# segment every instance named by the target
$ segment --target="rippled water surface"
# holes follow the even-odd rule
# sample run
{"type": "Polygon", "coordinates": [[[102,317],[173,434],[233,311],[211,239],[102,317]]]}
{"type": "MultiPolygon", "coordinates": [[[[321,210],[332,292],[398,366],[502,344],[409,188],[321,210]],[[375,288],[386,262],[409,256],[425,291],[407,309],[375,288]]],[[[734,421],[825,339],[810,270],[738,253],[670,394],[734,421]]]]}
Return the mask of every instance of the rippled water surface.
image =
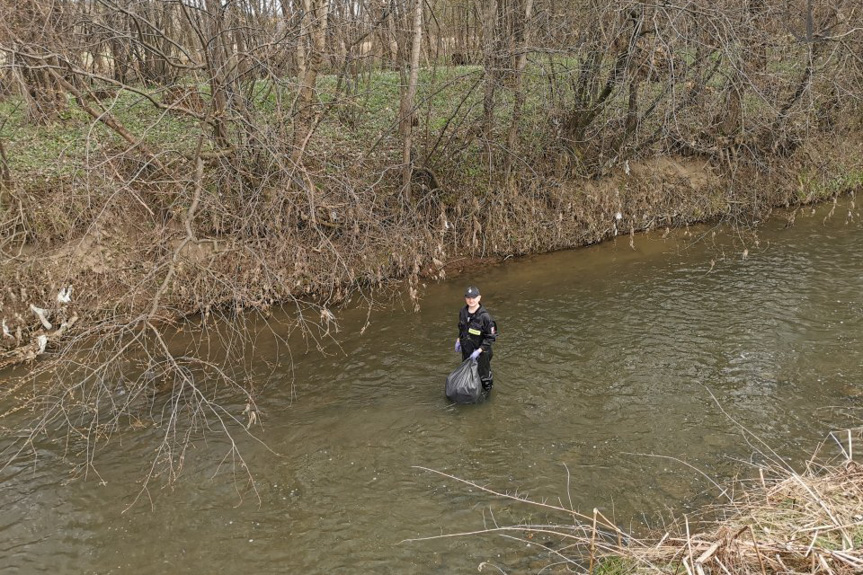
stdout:
{"type": "MultiPolygon", "coordinates": [[[[126,431],[110,442],[85,480],[64,458],[64,445],[42,444],[36,462],[7,468],[0,476],[0,565],[6,573],[469,573],[485,560],[522,573],[541,564],[539,552],[520,543],[489,535],[404,542],[410,539],[526,522],[567,521],[537,508],[512,503],[419,468],[430,468],[504,492],[517,492],[590,512],[594,507],[626,526],[711,501],[718,493],[710,482],[749,472],[771,452],[798,466],[832,430],[859,423],[863,374],[863,224],[846,198],[828,219],[829,206],[798,213],[794,227],[778,215],[758,230],[758,238],[720,228],[699,228],[664,235],[662,230],[579,250],[509,261],[471,276],[427,286],[421,311],[356,309],[339,312],[339,346],[295,356],[292,369],[285,357],[260,398],[262,444],[242,437],[241,451],[256,482],[252,489],[239,462],[224,458],[228,444],[213,434],[189,451],[180,483],[169,489],[156,482],[140,493],[159,430],[126,431]],[[465,282],[481,285],[484,302],[497,319],[501,334],[495,349],[493,400],[479,406],[451,406],[442,398],[444,375],[459,362],[451,348],[465,282]]],[[[273,360],[275,349],[262,338],[257,361],[273,360]]]]}

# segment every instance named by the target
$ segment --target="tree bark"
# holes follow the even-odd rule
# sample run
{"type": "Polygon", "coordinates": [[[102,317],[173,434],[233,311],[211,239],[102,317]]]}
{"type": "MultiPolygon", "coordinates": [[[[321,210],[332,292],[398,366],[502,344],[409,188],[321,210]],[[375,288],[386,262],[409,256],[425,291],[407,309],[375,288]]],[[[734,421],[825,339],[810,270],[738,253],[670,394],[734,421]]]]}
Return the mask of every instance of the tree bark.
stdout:
{"type": "Polygon", "coordinates": [[[496,69],[496,61],[495,52],[497,29],[497,0],[485,0],[483,15],[483,37],[482,41],[483,61],[485,80],[483,106],[483,132],[486,139],[490,139],[494,124],[495,98],[496,85],[499,75],[496,69]]]}
{"type": "MultiPolygon", "coordinates": [[[[328,0],[304,0],[306,13],[302,16],[306,24],[304,28],[308,31],[309,39],[308,47],[305,53],[308,57],[302,56],[305,68],[302,72],[297,101],[292,158],[296,166],[301,165],[304,151],[314,127],[316,78],[322,67],[328,23],[328,0]]],[[[303,46],[305,38],[301,38],[298,53],[298,60],[305,50],[303,46]]]]}
{"type": "Polygon", "coordinates": [[[410,68],[408,83],[402,95],[400,110],[400,133],[403,139],[402,178],[403,185],[407,188],[410,184],[412,168],[411,154],[412,144],[412,126],[414,103],[417,88],[423,25],[423,0],[414,0],[410,68]]]}
{"type": "Polygon", "coordinates": [[[527,60],[527,53],[530,40],[530,21],[532,17],[533,0],[526,0],[524,19],[517,28],[515,41],[519,44],[517,60],[514,73],[514,99],[511,122],[507,142],[507,152],[504,170],[508,180],[511,174],[512,162],[518,142],[518,129],[521,118],[525,97],[523,86],[523,73],[527,60]]]}
{"type": "Polygon", "coordinates": [[[222,7],[219,0],[206,0],[207,14],[207,22],[204,28],[206,32],[206,42],[203,47],[206,52],[208,80],[210,85],[212,102],[212,114],[214,121],[214,137],[218,147],[224,148],[230,147],[226,121],[226,113],[229,99],[228,95],[227,62],[231,47],[225,45],[227,39],[224,33],[224,20],[226,8],[222,7]]]}

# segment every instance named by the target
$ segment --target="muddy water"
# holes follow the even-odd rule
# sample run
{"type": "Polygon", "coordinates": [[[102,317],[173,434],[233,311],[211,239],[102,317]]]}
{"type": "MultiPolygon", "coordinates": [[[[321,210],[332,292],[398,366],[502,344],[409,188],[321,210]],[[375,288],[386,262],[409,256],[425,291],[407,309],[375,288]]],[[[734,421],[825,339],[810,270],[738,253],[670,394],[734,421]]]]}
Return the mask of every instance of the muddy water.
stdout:
{"type": "MultiPolygon", "coordinates": [[[[260,397],[263,443],[237,438],[256,485],[252,488],[239,461],[225,457],[229,445],[213,433],[186,454],[182,481],[170,489],[155,481],[146,492],[139,491],[159,429],[127,432],[116,437],[84,481],[64,459],[64,445],[41,445],[37,464],[8,468],[0,477],[0,564],[6,573],[398,573],[469,573],[485,561],[519,573],[543,565],[538,547],[489,535],[408,542],[403,540],[522,523],[567,522],[566,518],[529,505],[513,504],[420,468],[430,468],[501,491],[557,502],[589,513],[595,506],[622,525],[650,523],[668,509],[682,513],[718,496],[711,481],[749,472],[768,457],[798,466],[832,430],[859,424],[863,379],[863,224],[847,199],[827,218],[829,207],[799,214],[791,228],[778,216],[759,229],[757,241],[721,228],[701,228],[663,236],[662,230],[574,251],[510,261],[470,277],[427,286],[420,313],[395,308],[340,311],[339,346],[327,344],[328,355],[296,353],[292,368],[283,360],[260,397]],[[479,285],[501,331],[493,366],[496,384],[492,400],[480,406],[451,406],[442,397],[444,375],[458,363],[452,348],[457,311],[467,279],[479,285]]],[[[257,362],[275,358],[275,347],[262,337],[257,362]]]]}

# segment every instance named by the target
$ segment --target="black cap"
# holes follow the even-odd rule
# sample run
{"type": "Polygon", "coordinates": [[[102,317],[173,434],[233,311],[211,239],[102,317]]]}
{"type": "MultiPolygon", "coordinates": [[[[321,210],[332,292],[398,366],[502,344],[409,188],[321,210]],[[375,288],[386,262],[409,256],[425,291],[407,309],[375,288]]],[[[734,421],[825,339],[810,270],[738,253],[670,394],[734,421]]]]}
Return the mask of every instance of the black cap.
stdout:
{"type": "Polygon", "coordinates": [[[465,293],[465,297],[468,298],[474,298],[479,296],[480,294],[479,288],[475,286],[470,286],[466,289],[465,293]]]}

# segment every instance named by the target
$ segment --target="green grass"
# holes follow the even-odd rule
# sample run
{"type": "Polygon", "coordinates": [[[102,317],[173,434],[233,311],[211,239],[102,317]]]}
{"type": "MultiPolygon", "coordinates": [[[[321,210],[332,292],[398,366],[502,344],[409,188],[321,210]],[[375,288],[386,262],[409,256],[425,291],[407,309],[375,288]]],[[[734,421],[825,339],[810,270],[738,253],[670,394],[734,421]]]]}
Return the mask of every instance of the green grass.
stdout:
{"type": "Polygon", "coordinates": [[[600,559],[594,567],[593,572],[594,575],[627,575],[635,572],[635,565],[630,561],[620,557],[610,557],[606,558],[600,559]]]}
{"type": "MultiPolygon", "coordinates": [[[[122,137],[102,123],[95,120],[69,96],[66,106],[57,119],[46,125],[33,124],[28,120],[25,105],[20,99],[11,98],[0,102],[0,138],[4,143],[10,169],[18,181],[43,181],[55,178],[68,178],[76,176],[86,165],[102,161],[104,154],[129,145],[122,137]]],[[[196,122],[163,113],[142,97],[122,90],[116,99],[103,102],[103,106],[135,137],[157,149],[190,149],[195,141],[188,136],[197,128],[196,122]]]]}
{"type": "Polygon", "coordinates": [[[820,171],[816,173],[804,169],[798,174],[797,201],[806,202],[828,199],[842,193],[863,187],[863,169],[857,168],[850,168],[845,171],[833,172],[824,172],[820,171]]]}
{"type": "MultiPolygon", "coordinates": [[[[84,168],[129,145],[115,133],[89,116],[70,98],[61,117],[48,126],[33,125],[27,121],[25,104],[19,99],[9,98],[0,102],[0,135],[5,147],[13,177],[22,182],[79,176],[84,168]]],[[[413,138],[419,153],[423,155],[440,139],[436,152],[442,161],[461,171],[450,178],[476,179],[488,175],[487,146],[476,144],[478,124],[482,121],[484,88],[481,65],[426,67],[420,73],[416,100],[418,125],[413,138]],[[441,148],[448,143],[453,146],[449,151],[441,148]]],[[[309,147],[310,153],[338,151],[333,157],[357,157],[377,141],[376,155],[388,166],[399,160],[398,119],[402,76],[396,71],[377,70],[355,80],[348,93],[336,94],[337,76],[319,75],[316,96],[327,111],[309,147]]],[[[554,57],[551,67],[547,56],[531,56],[522,82],[527,95],[519,128],[519,156],[528,159],[542,155],[550,144],[551,116],[569,113],[575,109],[573,89],[579,70],[579,60],[571,56],[554,57]],[[550,87],[549,76],[553,67],[555,88],[550,87]]],[[[121,90],[115,99],[103,101],[117,121],[153,150],[191,152],[202,129],[207,137],[211,129],[198,120],[155,108],[143,95],[121,90]]],[[[296,79],[289,78],[276,81],[258,79],[248,92],[252,94],[250,114],[258,132],[291,134],[290,108],[296,97],[296,79]]],[[[626,87],[620,84],[586,135],[593,139],[585,145],[607,147],[615,138],[629,101],[626,87]]],[[[710,115],[724,109],[724,75],[715,76],[704,105],[677,111],[673,124],[695,133],[711,120],[710,115]]],[[[497,89],[493,141],[505,142],[514,100],[512,87],[504,77],[497,89]]],[[[747,92],[743,113],[747,126],[766,122],[775,109],[756,96],[747,92]]],[[[656,131],[667,119],[672,102],[663,102],[640,129],[645,135],[656,131]]],[[[787,87],[799,73],[799,63],[794,55],[770,66],[777,69],[787,87]]],[[[643,82],[640,89],[641,110],[664,89],[661,83],[643,82]]],[[[825,184],[830,190],[860,183],[860,174],[825,184]]],[[[197,84],[205,103],[210,99],[207,85],[197,84]]],[[[610,69],[609,58],[598,80],[602,86],[610,69]]],[[[160,101],[163,90],[153,89],[148,93],[160,101]]],[[[326,170],[341,170],[340,160],[326,170]]]]}

